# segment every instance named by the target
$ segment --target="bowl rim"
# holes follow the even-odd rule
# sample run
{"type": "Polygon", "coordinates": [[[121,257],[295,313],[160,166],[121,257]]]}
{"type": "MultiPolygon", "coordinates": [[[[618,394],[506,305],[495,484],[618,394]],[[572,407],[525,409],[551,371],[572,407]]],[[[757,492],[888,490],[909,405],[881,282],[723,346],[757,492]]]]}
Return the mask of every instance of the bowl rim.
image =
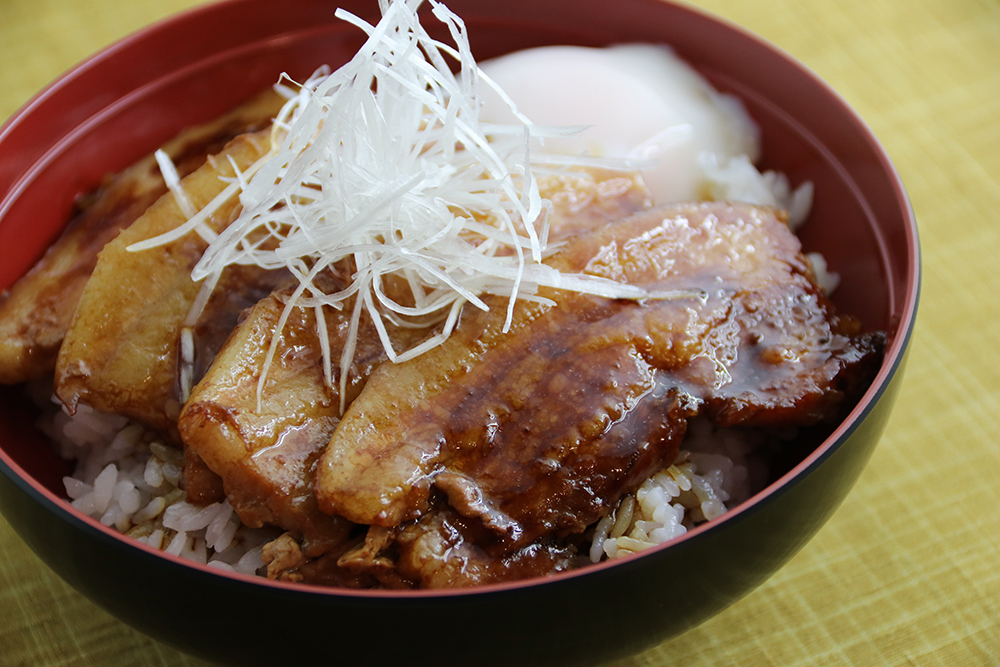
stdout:
{"type": "MultiPolygon", "coordinates": [[[[374,589],[359,590],[280,581],[218,569],[160,551],[124,535],[75,509],[67,500],[44,488],[0,447],[0,471],[21,490],[64,521],[116,548],[136,549],[153,558],[208,575],[221,576],[236,583],[263,586],[297,595],[391,600],[480,596],[558,583],[650,558],[654,555],[703,538],[706,533],[741,520],[788,491],[840,448],[870,413],[902,366],[914,330],[922,278],[922,263],[916,218],[901,178],[887,152],[868,125],[845,99],[807,66],[776,45],[732,21],[702,9],[667,0],[643,0],[670,10],[694,15],[754,43],[755,47],[773,53],[835,101],[841,113],[848,117],[878,159],[880,169],[891,179],[894,198],[905,221],[907,271],[903,306],[895,323],[895,334],[888,340],[881,369],[855,407],[815,449],[786,473],[719,518],[702,524],[670,541],[630,555],[547,576],[459,589],[388,590],[374,589]]],[[[82,75],[155,36],[212,13],[230,11],[256,0],[218,0],[165,17],[107,46],[67,70],[40,90],[0,125],[0,144],[36,109],[82,75]]],[[[0,219],[27,177],[16,178],[8,191],[0,193],[0,219]]],[[[879,239],[880,248],[885,252],[884,239],[879,239]]],[[[232,49],[212,55],[218,57],[232,49]]]]}

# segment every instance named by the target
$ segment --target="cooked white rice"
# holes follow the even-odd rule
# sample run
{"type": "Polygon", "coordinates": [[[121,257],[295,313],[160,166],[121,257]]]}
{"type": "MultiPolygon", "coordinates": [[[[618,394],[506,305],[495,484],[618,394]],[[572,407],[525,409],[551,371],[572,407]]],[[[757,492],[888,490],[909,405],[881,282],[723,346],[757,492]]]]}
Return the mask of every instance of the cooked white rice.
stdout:
{"type": "Polygon", "coordinates": [[[76,462],[74,474],[63,479],[67,494],[76,509],[137,541],[164,552],[216,568],[252,575],[263,573],[262,546],[281,532],[270,529],[251,529],[242,524],[228,501],[202,507],[186,503],[182,480],[183,455],[180,451],[163,443],[158,435],[123,417],[99,413],[82,404],[73,417],[60,408],[58,401],[53,401],[40,420],[39,427],[53,442],[64,459],[76,462]]]}
{"type": "Polygon", "coordinates": [[[748,498],[766,482],[767,470],[761,459],[755,456],[764,446],[763,436],[758,432],[716,429],[706,420],[696,420],[689,426],[682,450],[674,464],[650,477],[634,493],[623,497],[613,512],[601,520],[596,526],[589,556],[592,562],[617,558],[667,542],[684,534],[696,525],[719,517],[748,498]]]}

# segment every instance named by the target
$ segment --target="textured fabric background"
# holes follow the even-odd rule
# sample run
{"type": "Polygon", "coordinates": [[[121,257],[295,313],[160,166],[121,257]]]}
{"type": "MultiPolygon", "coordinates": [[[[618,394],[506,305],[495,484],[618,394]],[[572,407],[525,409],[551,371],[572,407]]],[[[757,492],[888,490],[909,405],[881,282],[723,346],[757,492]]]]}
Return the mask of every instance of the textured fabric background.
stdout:
{"type": "MultiPolygon", "coordinates": [[[[924,258],[923,298],[905,382],[887,433],[854,491],[816,538],[768,583],[714,619],[676,639],[616,665],[620,667],[743,665],[752,667],[854,665],[947,666],[1000,665],[1000,352],[999,257],[1000,245],[1000,4],[991,0],[704,0],[695,3],[764,36],[804,62],[839,91],[871,126],[902,173],[919,221],[924,258]]],[[[108,616],[51,574],[0,518],[0,666],[193,666],[205,664],[156,643],[108,616]]],[[[0,0],[0,120],[9,116],[52,78],[98,49],[152,22],[197,3],[187,0],[0,0]]]]}

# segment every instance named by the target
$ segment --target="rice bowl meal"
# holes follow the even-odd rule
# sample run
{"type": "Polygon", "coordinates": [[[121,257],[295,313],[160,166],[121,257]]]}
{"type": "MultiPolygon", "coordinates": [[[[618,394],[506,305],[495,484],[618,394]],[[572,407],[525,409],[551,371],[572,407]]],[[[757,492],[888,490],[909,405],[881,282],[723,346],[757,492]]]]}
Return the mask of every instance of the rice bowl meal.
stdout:
{"type": "Polygon", "coordinates": [[[433,40],[421,24],[417,2],[391,0],[377,25],[341,11],[337,15],[367,35],[361,51],[338,70],[321,69],[301,85],[288,79],[212,123],[189,129],[85,198],[74,221],[34,270],[0,296],[0,382],[24,385],[44,411],[39,427],[76,470],[63,483],[74,508],[144,545],[221,570],[282,581],[355,589],[455,588],[544,577],[641,552],[724,515],[773,481],[781,461],[830,431],[865,393],[882,361],[887,337],[835,308],[828,296],[838,285],[821,255],[804,253],[794,233],[809,217],[813,187],[758,168],[759,130],[738,99],[718,92],[665,46],[544,47],[477,64],[461,18],[431,1],[432,17],[447,28],[452,42],[433,40]]]}

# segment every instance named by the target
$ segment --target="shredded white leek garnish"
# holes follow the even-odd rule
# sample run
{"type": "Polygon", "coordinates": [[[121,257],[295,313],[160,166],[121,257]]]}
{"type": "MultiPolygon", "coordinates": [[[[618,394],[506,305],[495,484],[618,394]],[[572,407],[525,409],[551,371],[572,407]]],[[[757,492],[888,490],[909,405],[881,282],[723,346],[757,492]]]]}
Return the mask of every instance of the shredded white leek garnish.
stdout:
{"type": "MultiPolygon", "coordinates": [[[[187,213],[189,221],[172,232],[131,246],[132,251],[155,247],[195,231],[210,244],[191,276],[213,284],[225,267],[236,264],[287,270],[300,281],[279,322],[258,388],[258,400],[284,324],[293,307],[314,307],[324,340],[323,306],[341,308],[353,298],[349,340],[342,353],[340,385],[343,394],[361,313],[368,311],[390,360],[403,361],[429,350],[449,337],[464,303],[486,310],[481,294],[509,296],[505,331],[509,328],[516,299],[532,297],[540,285],[625,299],[670,298],[673,294],[650,294],[638,287],[583,274],[563,274],[541,262],[546,255],[548,202],[542,199],[530,167],[529,141],[533,137],[560,136],[580,129],[533,126],[498,89],[522,124],[501,127],[478,122],[480,84],[497,88],[475,65],[463,21],[439,2],[430,1],[433,16],[448,28],[454,47],[433,39],[420,23],[417,12],[422,0],[380,0],[382,19],[374,26],[341,9],[335,15],[366,32],[368,39],[351,61],[333,73],[323,69],[298,88],[275,121],[271,151],[203,210],[187,213]],[[444,324],[440,334],[410,350],[394,350],[385,324],[405,324],[435,318],[444,324]],[[218,236],[204,225],[215,208],[238,191],[242,213],[218,236]],[[315,285],[316,277],[347,259],[354,273],[351,285],[330,295],[315,285]],[[400,303],[385,293],[383,278],[393,273],[410,285],[412,302],[400,303]],[[448,64],[457,61],[457,74],[448,64]]],[[[333,383],[328,340],[323,347],[327,381],[333,383]]],[[[565,164],[567,157],[539,158],[549,164],[565,164]]],[[[193,315],[196,320],[208,296],[203,294],[193,315]]],[[[175,183],[171,187],[183,209],[183,194],[175,183]]]]}
{"type": "Polygon", "coordinates": [[[162,150],[157,150],[154,155],[157,163],[168,189],[173,195],[181,211],[186,217],[190,218],[198,214],[196,209],[181,186],[181,181],[178,173],[171,159],[167,153],[162,150]]]}

